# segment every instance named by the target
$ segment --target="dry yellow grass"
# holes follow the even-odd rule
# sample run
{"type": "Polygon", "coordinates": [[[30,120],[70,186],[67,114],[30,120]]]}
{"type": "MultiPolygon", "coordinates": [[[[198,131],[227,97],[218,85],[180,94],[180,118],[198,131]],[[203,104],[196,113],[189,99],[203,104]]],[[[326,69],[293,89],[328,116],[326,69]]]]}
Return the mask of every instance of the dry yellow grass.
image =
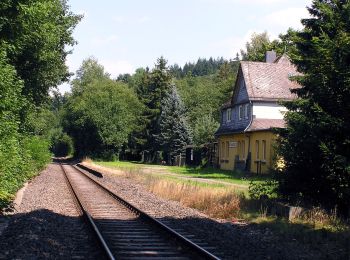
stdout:
{"type": "Polygon", "coordinates": [[[236,218],[240,216],[240,204],[244,195],[230,188],[225,188],[201,185],[190,181],[182,181],[178,179],[173,179],[151,174],[144,174],[142,170],[138,169],[123,169],[113,170],[93,164],[92,160],[85,159],[83,163],[90,167],[103,172],[117,174],[126,178],[132,179],[142,184],[151,192],[163,198],[180,202],[182,205],[196,209],[214,218],[227,219],[236,218]]]}
{"type": "Polygon", "coordinates": [[[182,182],[166,179],[147,177],[149,178],[144,179],[143,184],[153,193],[170,200],[179,201],[182,205],[196,209],[214,218],[229,219],[239,217],[240,213],[240,203],[242,195],[238,194],[234,191],[226,189],[200,186],[190,182],[182,182]]]}

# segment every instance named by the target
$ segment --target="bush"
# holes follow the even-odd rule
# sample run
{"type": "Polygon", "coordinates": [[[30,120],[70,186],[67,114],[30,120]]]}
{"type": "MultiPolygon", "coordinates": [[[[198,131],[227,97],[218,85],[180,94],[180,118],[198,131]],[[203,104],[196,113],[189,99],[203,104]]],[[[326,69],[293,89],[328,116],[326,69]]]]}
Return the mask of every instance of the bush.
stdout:
{"type": "Polygon", "coordinates": [[[259,182],[255,181],[251,181],[249,185],[249,190],[248,190],[250,198],[253,199],[272,198],[276,198],[277,194],[276,192],[278,187],[277,185],[278,183],[274,180],[265,180],[267,181],[259,182]]]}
{"type": "Polygon", "coordinates": [[[46,164],[51,161],[51,154],[49,150],[50,145],[48,141],[37,136],[28,136],[23,139],[23,146],[25,150],[30,158],[30,164],[31,164],[34,171],[37,171],[43,169],[46,164]]]}
{"type": "Polygon", "coordinates": [[[36,136],[30,136],[22,137],[17,134],[13,134],[5,136],[0,136],[0,208],[7,206],[17,191],[23,184],[26,181],[31,178],[49,162],[51,157],[49,150],[49,142],[36,136]]]}

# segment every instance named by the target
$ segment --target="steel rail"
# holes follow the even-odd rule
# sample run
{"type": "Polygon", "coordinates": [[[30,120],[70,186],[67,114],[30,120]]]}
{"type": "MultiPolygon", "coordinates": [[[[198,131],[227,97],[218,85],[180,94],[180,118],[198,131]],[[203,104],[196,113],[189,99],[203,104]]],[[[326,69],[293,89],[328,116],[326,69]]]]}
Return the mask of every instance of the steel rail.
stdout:
{"type": "Polygon", "coordinates": [[[60,163],[61,168],[64,174],[66,181],[71,192],[75,200],[76,204],[78,208],[91,226],[95,233],[98,238],[98,240],[102,246],[105,252],[105,253],[110,260],[115,260],[115,258],[108,246],[101,233],[98,229],[93,219],[90,215],[85,209],[74,189],[64,168],[62,164],[60,163]]]}
{"type": "Polygon", "coordinates": [[[102,176],[100,172],[89,168],[79,163],[73,166],[73,167],[83,174],[84,176],[88,178],[95,183],[100,187],[112,197],[128,208],[132,211],[136,213],[141,217],[149,222],[154,224],[160,228],[164,231],[170,234],[180,243],[181,243],[194,252],[205,259],[219,260],[219,258],[198,245],[166,225],[160,221],[149,215],[135,206],[125,200],[101,183],[89,176],[79,168],[81,168],[85,170],[94,174],[98,174],[102,176]]]}

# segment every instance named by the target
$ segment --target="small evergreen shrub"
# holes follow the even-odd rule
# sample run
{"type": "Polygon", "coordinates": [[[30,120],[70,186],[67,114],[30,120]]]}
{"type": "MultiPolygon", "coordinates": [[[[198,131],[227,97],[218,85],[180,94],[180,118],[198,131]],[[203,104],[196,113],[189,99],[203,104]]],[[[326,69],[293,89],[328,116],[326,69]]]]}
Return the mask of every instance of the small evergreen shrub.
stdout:
{"type": "Polygon", "coordinates": [[[256,200],[264,198],[276,198],[277,194],[276,191],[278,186],[277,185],[278,183],[274,180],[267,180],[262,182],[252,181],[250,182],[248,191],[251,199],[256,199],[256,200]]]}

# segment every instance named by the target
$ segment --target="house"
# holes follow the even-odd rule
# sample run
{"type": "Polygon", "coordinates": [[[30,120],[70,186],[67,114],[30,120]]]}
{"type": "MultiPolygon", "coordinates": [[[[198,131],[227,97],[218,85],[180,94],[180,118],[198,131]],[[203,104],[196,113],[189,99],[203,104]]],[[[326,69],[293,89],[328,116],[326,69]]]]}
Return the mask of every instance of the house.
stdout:
{"type": "Polygon", "coordinates": [[[273,164],[274,155],[273,146],[276,136],[271,129],[275,128],[283,128],[285,124],[283,116],[287,109],[278,102],[280,101],[293,100],[296,96],[289,90],[300,87],[295,81],[291,81],[289,77],[297,75],[296,67],[290,63],[289,59],[285,54],[278,58],[273,50],[266,53],[266,62],[261,62],[241,61],[231,99],[222,106],[220,127],[215,134],[218,140],[218,162],[221,169],[229,170],[238,169],[244,170],[255,173],[266,173],[273,164]]]}

